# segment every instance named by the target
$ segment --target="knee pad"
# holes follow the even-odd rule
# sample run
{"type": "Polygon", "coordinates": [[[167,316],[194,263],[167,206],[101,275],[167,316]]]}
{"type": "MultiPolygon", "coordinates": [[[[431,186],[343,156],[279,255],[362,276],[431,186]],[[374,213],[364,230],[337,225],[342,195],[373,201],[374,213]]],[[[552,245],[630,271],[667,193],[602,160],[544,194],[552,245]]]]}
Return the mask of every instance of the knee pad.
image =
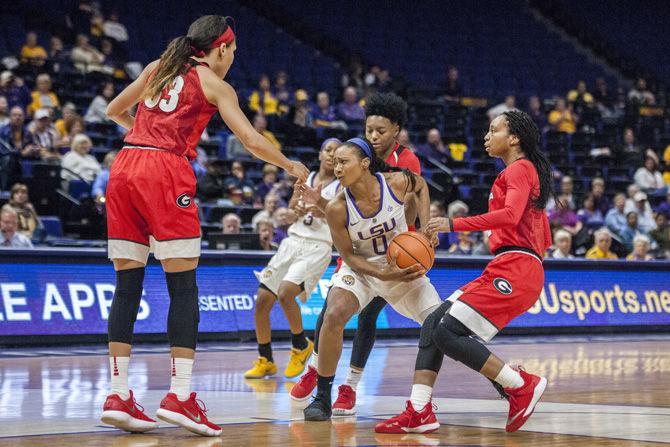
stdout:
{"type": "Polygon", "coordinates": [[[182,347],[191,349],[195,349],[197,339],[199,318],[198,289],[196,283],[196,270],[173,273],[166,273],[166,277],[170,299],[170,305],[168,314],[167,333],[169,341],[171,347],[182,347]]]}
{"type": "Polygon", "coordinates": [[[449,301],[444,301],[441,305],[426,318],[421,328],[419,342],[419,348],[424,348],[433,345],[433,331],[443,316],[447,313],[453,303],[449,301]]]}
{"type": "Polygon", "coordinates": [[[116,286],[108,318],[108,338],[109,342],[116,342],[132,344],[134,324],[136,320],[140,304],[142,292],[145,270],[144,267],[141,268],[122,270],[116,272],[116,286]]]}
{"type": "Polygon", "coordinates": [[[480,342],[470,337],[471,331],[458,320],[449,314],[445,314],[433,331],[433,340],[435,344],[443,353],[451,358],[464,364],[474,370],[480,371],[490,356],[490,351],[480,342]]]}

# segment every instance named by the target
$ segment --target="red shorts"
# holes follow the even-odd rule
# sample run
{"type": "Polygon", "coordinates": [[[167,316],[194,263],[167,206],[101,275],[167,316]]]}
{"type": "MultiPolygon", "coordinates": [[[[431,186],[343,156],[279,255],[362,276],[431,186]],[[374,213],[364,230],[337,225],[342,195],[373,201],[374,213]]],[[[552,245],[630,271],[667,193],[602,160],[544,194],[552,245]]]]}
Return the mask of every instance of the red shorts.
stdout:
{"type": "Polygon", "coordinates": [[[157,259],[200,257],[201,232],[197,206],[193,200],[196,189],[196,180],[190,164],[186,158],[161,149],[138,148],[126,147],[117,156],[112,166],[106,194],[109,259],[131,259],[146,263],[149,252],[153,251],[157,259]]]}
{"type": "Polygon", "coordinates": [[[482,339],[488,341],[517,316],[527,311],[540,297],[544,284],[544,270],[540,259],[534,255],[519,251],[509,251],[496,256],[486,267],[482,275],[455,292],[448,300],[455,301],[448,313],[455,317],[482,339]]]}

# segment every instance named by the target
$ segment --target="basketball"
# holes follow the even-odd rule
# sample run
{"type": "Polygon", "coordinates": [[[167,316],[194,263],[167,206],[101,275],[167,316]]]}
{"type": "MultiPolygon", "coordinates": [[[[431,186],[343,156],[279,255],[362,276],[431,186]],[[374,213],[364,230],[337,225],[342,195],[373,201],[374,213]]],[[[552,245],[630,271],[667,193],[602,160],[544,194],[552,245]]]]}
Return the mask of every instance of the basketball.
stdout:
{"type": "Polygon", "coordinates": [[[389,261],[397,254],[396,264],[401,268],[406,268],[417,263],[421,264],[427,271],[431,269],[434,263],[435,253],[433,248],[428,240],[421,234],[414,232],[407,231],[399,234],[390,242],[387,252],[387,257],[389,261]]]}

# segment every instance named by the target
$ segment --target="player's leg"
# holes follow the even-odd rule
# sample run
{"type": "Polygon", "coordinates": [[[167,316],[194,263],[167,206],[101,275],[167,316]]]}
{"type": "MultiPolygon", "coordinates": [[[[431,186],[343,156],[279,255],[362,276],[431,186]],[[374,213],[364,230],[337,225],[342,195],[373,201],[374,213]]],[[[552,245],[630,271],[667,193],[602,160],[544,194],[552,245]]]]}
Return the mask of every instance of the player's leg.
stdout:
{"type": "Polygon", "coordinates": [[[254,363],[253,367],[244,373],[244,377],[248,379],[257,379],[276,374],[277,368],[274,362],[271,344],[271,334],[270,313],[277,299],[276,295],[262,282],[258,288],[256,301],[254,306],[254,318],[256,338],[258,346],[259,357],[254,363]]]}
{"type": "Polygon", "coordinates": [[[285,370],[284,374],[286,378],[292,378],[301,375],[312,353],[314,344],[305,336],[300,308],[296,301],[296,297],[305,292],[304,281],[299,284],[296,282],[303,278],[295,280],[290,270],[286,279],[280,284],[279,291],[279,301],[289,324],[292,348],[290,358],[285,370]]]}
{"type": "Polygon", "coordinates": [[[322,308],[316,322],[313,341],[313,351],[309,365],[307,366],[307,370],[300,378],[298,382],[294,385],[289,394],[291,398],[296,401],[303,401],[309,398],[317,385],[317,377],[319,336],[327,308],[327,300],[325,300],[322,308]]]}

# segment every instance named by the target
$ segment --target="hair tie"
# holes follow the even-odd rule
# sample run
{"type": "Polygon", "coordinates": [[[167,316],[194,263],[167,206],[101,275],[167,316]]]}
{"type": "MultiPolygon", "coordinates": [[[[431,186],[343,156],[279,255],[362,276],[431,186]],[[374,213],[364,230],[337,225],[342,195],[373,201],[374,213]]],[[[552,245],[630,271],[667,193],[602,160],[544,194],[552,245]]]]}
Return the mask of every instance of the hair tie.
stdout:
{"type": "Polygon", "coordinates": [[[368,158],[372,159],[373,157],[372,149],[369,145],[364,139],[360,138],[354,138],[347,140],[347,143],[353,144],[363,150],[363,151],[367,156],[368,158]]]}
{"type": "Polygon", "coordinates": [[[206,53],[202,50],[197,49],[195,46],[191,45],[190,44],[190,48],[193,55],[197,57],[202,58],[206,56],[206,53]]]}

